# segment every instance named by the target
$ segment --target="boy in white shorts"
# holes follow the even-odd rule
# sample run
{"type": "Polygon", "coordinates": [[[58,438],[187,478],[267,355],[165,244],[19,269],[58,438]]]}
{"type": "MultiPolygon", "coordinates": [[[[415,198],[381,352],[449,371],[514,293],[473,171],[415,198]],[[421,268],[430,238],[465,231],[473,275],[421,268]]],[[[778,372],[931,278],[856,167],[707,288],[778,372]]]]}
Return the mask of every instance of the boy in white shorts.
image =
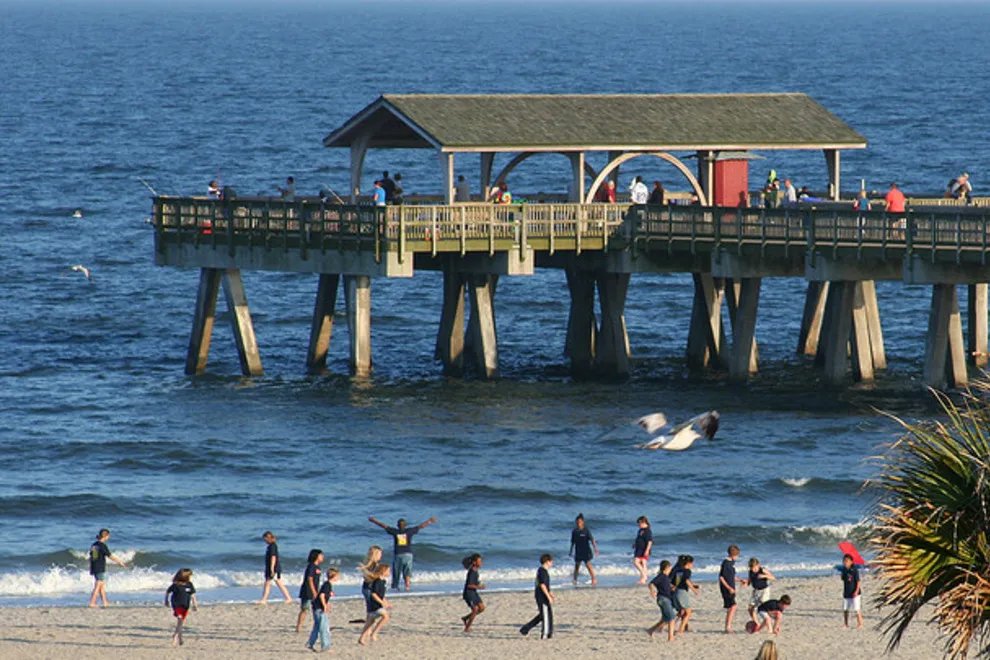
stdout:
{"type": "Polygon", "coordinates": [[[861,581],[858,567],[855,566],[853,557],[846,553],[843,557],[843,567],[841,571],[841,578],[843,582],[843,596],[844,600],[843,609],[844,627],[849,628],[849,612],[855,612],[857,621],[857,629],[863,628],[863,618],[861,610],[861,581]]]}

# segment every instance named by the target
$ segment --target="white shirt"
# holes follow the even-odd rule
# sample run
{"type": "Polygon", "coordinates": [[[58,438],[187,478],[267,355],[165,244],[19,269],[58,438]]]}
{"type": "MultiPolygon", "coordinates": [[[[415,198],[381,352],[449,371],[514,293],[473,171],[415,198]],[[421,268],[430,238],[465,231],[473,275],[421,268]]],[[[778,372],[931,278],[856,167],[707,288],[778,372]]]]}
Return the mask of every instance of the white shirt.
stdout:
{"type": "Polygon", "coordinates": [[[797,202],[797,192],[795,186],[792,184],[786,187],[785,192],[785,201],[792,204],[797,202]]]}
{"type": "Polygon", "coordinates": [[[647,186],[641,181],[636,181],[630,185],[631,200],[633,204],[647,204],[649,193],[647,186]]]}

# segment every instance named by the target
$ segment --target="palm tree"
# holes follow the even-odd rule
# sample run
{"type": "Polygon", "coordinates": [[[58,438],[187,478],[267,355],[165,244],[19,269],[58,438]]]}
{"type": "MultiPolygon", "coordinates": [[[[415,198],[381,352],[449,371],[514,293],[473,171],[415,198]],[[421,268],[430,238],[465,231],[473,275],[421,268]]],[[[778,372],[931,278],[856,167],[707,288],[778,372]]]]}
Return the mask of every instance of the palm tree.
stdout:
{"type": "Polygon", "coordinates": [[[913,424],[898,420],[906,432],[881,458],[882,469],[876,483],[880,497],[873,513],[874,531],[870,541],[882,580],[875,602],[879,608],[893,608],[881,620],[881,627],[888,638],[888,650],[896,649],[909,625],[927,604],[934,607],[929,621],[937,624],[946,638],[946,656],[965,659],[975,645],[978,657],[990,657],[990,457],[990,382],[981,382],[957,403],[942,393],[933,392],[946,420],[913,424]]]}

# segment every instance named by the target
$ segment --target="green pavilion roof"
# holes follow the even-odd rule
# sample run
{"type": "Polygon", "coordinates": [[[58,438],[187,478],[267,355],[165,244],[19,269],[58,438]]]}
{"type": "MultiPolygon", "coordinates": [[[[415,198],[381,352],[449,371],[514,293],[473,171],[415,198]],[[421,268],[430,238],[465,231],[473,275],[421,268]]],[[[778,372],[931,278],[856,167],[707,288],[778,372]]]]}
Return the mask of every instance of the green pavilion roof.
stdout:
{"type": "Polygon", "coordinates": [[[765,94],[625,94],[603,95],[498,94],[384,94],[325,138],[326,147],[349,147],[367,138],[370,148],[432,148],[448,151],[738,150],[753,149],[853,149],[866,147],[866,139],[808,95],[799,93],[765,94]]]}

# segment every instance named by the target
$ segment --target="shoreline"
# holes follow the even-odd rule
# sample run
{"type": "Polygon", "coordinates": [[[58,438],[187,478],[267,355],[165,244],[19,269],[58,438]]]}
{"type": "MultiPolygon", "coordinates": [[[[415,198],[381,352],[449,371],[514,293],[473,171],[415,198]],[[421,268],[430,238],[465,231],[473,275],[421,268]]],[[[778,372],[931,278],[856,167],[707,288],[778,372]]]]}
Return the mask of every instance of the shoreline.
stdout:
{"type": "MultiPolygon", "coordinates": [[[[470,635],[463,634],[458,619],[468,610],[459,595],[415,593],[395,598],[391,622],[383,629],[381,640],[364,649],[355,644],[361,626],[346,622],[364,615],[359,599],[335,598],[331,621],[334,657],[393,657],[398,652],[434,658],[512,657],[517,658],[565,657],[582,659],[601,654],[640,654],[653,651],[672,658],[752,658],[763,641],[773,635],[745,633],[747,587],[739,589],[741,603],[734,625],[736,635],[722,634],[723,612],[715,583],[701,583],[701,593],[695,597],[694,631],[670,643],[658,636],[651,640],[644,630],[658,620],[658,609],[645,587],[614,586],[557,588],[555,638],[541,642],[535,633],[523,638],[517,628],[536,613],[531,588],[481,592],[489,609],[478,618],[470,635]]],[[[157,658],[170,650],[172,612],[163,606],[132,604],[93,610],[84,606],[19,608],[0,607],[8,620],[4,638],[0,642],[0,657],[94,660],[115,652],[134,658],[157,658]]],[[[774,586],[774,598],[788,592],[795,604],[785,615],[782,632],[775,640],[782,658],[842,657],[851,659],[880,657],[886,644],[875,628],[880,616],[866,605],[866,628],[858,630],[842,628],[841,584],[837,578],[781,578],[774,586]]],[[[308,614],[302,634],[293,631],[298,605],[278,602],[267,605],[208,603],[189,615],[183,657],[278,657],[298,652],[310,656],[304,647],[311,621],[308,614]]],[[[911,626],[900,649],[889,657],[902,660],[925,660],[942,655],[935,629],[920,622],[911,626]]],[[[868,603],[875,580],[865,579],[863,603],[868,603]]]]}

